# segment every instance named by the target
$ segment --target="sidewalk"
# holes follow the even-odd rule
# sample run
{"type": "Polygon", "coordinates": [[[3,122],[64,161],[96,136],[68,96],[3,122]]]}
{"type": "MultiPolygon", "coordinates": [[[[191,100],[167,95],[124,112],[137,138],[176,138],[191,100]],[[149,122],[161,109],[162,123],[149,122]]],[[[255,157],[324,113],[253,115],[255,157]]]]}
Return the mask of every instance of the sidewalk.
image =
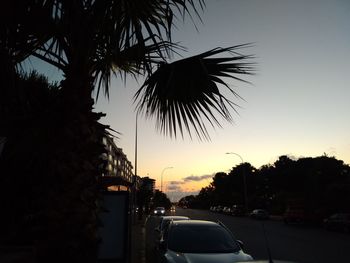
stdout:
{"type": "Polygon", "coordinates": [[[146,215],[142,220],[137,220],[137,221],[133,226],[132,224],[131,243],[131,263],[146,263],[145,254],[145,223],[147,219],[146,215]]]}
{"type": "MultiPolygon", "coordinates": [[[[131,237],[131,248],[130,263],[146,263],[145,246],[145,224],[147,220],[146,215],[142,220],[138,220],[132,225],[131,232],[132,230],[131,237]]],[[[10,247],[0,247],[0,263],[36,263],[33,247],[20,247],[16,246],[10,247]]]]}
{"type": "Polygon", "coordinates": [[[32,247],[17,247],[13,246],[15,247],[0,247],[0,262],[3,263],[36,263],[35,259],[34,252],[32,247]]]}

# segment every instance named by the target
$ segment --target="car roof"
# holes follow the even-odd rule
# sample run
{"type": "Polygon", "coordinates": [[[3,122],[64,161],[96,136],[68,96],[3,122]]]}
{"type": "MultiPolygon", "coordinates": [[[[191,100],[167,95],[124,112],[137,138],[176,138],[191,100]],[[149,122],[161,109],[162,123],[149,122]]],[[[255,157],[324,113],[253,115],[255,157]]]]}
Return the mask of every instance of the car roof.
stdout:
{"type": "Polygon", "coordinates": [[[174,220],[173,225],[179,225],[179,226],[183,225],[187,225],[192,226],[190,225],[203,226],[219,226],[219,224],[215,222],[211,221],[201,220],[183,220],[179,221],[175,221],[174,220]]]}
{"type": "Polygon", "coordinates": [[[166,209],[163,207],[157,207],[154,209],[166,209]]]}
{"type": "Polygon", "coordinates": [[[162,219],[165,220],[170,219],[168,220],[175,219],[189,219],[189,217],[185,216],[163,216],[162,219]]]}
{"type": "MultiPolygon", "coordinates": [[[[298,263],[294,261],[276,260],[273,260],[273,263],[298,263]]],[[[257,263],[268,263],[272,261],[266,260],[252,260],[254,261],[250,261],[248,262],[257,263]]],[[[243,262],[245,263],[246,261],[239,261],[235,263],[243,263],[243,262]]]]}
{"type": "Polygon", "coordinates": [[[349,217],[350,215],[350,213],[338,213],[330,215],[332,216],[336,216],[345,217],[349,217]]]}

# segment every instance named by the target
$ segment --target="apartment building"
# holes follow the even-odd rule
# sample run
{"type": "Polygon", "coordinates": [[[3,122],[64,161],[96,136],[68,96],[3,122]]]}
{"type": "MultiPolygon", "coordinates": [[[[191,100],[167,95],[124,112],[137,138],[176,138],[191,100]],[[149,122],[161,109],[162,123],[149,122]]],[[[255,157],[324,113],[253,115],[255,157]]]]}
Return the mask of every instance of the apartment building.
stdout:
{"type": "Polygon", "coordinates": [[[107,152],[103,154],[103,158],[107,161],[107,163],[105,171],[102,175],[104,185],[108,190],[113,191],[130,191],[134,181],[135,179],[136,189],[138,189],[141,183],[141,178],[138,176],[134,177],[132,163],[128,160],[127,155],[123,153],[122,148],[117,147],[112,137],[103,137],[103,143],[107,152]]]}

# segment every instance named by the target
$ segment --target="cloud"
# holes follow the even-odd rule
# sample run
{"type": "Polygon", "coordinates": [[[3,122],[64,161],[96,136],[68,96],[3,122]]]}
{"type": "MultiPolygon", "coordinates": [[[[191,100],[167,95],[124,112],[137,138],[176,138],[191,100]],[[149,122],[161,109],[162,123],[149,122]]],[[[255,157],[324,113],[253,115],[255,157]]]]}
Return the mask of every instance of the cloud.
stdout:
{"type": "MultiPolygon", "coordinates": [[[[168,192],[173,193],[184,193],[188,191],[192,192],[196,192],[196,190],[194,189],[189,189],[185,187],[187,183],[195,181],[193,182],[196,182],[201,181],[206,179],[210,179],[214,176],[213,175],[209,175],[195,176],[192,176],[194,175],[183,178],[182,180],[176,181],[169,181],[166,188],[168,192]]],[[[181,194],[182,196],[184,195],[182,194],[181,194]]]]}
{"type": "Polygon", "coordinates": [[[168,185],[167,190],[170,191],[182,192],[182,190],[180,186],[176,185],[168,185]]]}
{"type": "Polygon", "coordinates": [[[170,181],[169,184],[172,185],[180,185],[186,183],[183,181],[170,181]]]}
{"type": "Polygon", "coordinates": [[[189,176],[182,179],[186,182],[193,181],[200,181],[214,177],[212,176],[214,175],[210,175],[194,176],[193,175],[189,176]]]}

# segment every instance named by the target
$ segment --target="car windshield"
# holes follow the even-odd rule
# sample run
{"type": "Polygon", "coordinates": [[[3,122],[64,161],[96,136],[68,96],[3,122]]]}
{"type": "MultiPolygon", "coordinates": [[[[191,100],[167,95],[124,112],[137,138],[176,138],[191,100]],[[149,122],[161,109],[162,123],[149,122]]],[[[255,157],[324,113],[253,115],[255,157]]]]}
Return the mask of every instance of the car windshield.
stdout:
{"type": "Polygon", "coordinates": [[[239,251],[240,249],[237,243],[230,233],[222,227],[216,225],[212,226],[204,225],[206,226],[182,225],[173,228],[169,234],[168,245],[169,249],[177,252],[188,253],[230,253],[239,251]]]}

